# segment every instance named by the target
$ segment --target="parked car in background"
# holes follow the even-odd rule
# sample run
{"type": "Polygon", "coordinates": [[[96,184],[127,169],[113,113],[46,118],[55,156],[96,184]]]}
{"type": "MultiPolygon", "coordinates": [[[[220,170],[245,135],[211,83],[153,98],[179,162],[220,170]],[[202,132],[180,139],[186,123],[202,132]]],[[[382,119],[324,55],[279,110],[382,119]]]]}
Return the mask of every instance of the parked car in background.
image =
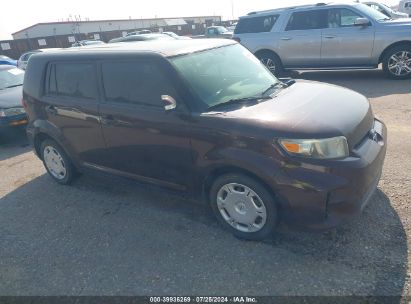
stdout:
{"type": "Polygon", "coordinates": [[[128,36],[111,39],[108,43],[128,42],[146,41],[153,40],[159,40],[163,39],[164,40],[175,40],[175,38],[171,37],[168,35],[156,33],[152,33],[150,34],[144,34],[128,35],[128,36]]]}
{"type": "Polygon", "coordinates": [[[233,40],[221,39],[175,40],[156,41],[57,52],[52,54],[39,54],[32,57],[25,76],[23,101],[29,116],[28,137],[51,177],[58,183],[67,184],[73,180],[77,172],[89,169],[120,175],[186,192],[209,203],[219,221],[236,236],[248,239],[262,239],[272,234],[279,219],[304,228],[324,229],[341,224],[360,213],[375,190],[380,177],[387,145],[387,133],[383,123],[375,118],[368,99],[353,91],[337,86],[306,81],[282,83],[265,68],[253,54],[233,40]]]}
{"type": "Polygon", "coordinates": [[[21,55],[17,62],[17,67],[19,67],[21,69],[25,70],[29,59],[32,55],[40,52],[44,52],[58,50],[61,48],[45,48],[43,49],[39,49],[26,52],[21,55]]]}
{"type": "Polygon", "coordinates": [[[401,0],[399,4],[399,11],[408,14],[410,18],[411,16],[411,0],[401,0]]]}
{"type": "Polygon", "coordinates": [[[135,31],[127,33],[126,36],[134,35],[145,34],[149,34],[153,32],[150,30],[141,30],[139,31],[135,31]]]}
{"type": "Polygon", "coordinates": [[[192,38],[226,38],[230,39],[233,37],[233,33],[223,26],[210,26],[212,27],[208,27],[205,32],[205,35],[202,35],[192,36],[192,38]]]}
{"type": "Polygon", "coordinates": [[[100,40],[80,40],[82,41],[77,41],[71,45],[73,46],[71,47],[77,47],[91,45],[95,45],[104,44],[106,43],[100,40]]]}
{"type": "Polygon", "coordinates": [[[0,65],[0,128],[18,126],[27,124],[27,117],[21,102],[22,98],[22,88],[24,77],[24,71],[12,65],[0,65]]]}
{"type": "Polygon", "coordinates": [[[377,68],[382,62],[384,72],[390,77],[397,79],[411,78],[411,19],[405,19],[393,20],[376,10],[362,3],[344,4],[323,4],[291,7],[260,12],[254,12],[240,18],[239,22],[235,30],[234,38],[250,50],[274,73],[278,75],[285,69],[350,69],[377,68]]]}
{"type": "Polygon", "coordinates": [[[176,33],[172,32],[162,32],[162,34],[167,35],[173,38],[183,40],[191,39],[190,37],[177,35],[176,33]]]}
{"type": "Polygon", "coordinates": [[[390,18],[393,19],[408,18],[409,16],[408,14],[397,11],[380,2],[367,1],[365,2],[361,2],[377,10],[385,15],[390,18]]]}
{"type": "Polygon", "coordinates": [[[12,59],[9,57],[4,55],[0,55],[0,65],[10,65],[17,66],[17,60],[12,59]]]}

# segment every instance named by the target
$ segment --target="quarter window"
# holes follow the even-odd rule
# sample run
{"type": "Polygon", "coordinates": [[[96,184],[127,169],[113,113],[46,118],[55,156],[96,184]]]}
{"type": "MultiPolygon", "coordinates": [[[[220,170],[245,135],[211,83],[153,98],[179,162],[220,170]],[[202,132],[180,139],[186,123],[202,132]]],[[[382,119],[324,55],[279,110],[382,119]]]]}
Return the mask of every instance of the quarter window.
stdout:
{"type": "Polygon", "coordinates": [[[97,94],[95,68],[92,63],[55,63],[51,65],[49,72],[49,80],[48,93],[52,95],[72,97],[74,98],[97,99],[97,94]]]}
{"type": "Polygon", "coordinates": [[[135,61],[131,62],[111,62],[102,64],[103,83],[106,100],[114,102],[136,104],[155,107],[164,107],[161,99],[161,95],[168,95],[176,97],[176,93],[172,84],[166,76],[164,71],[155,63],[150,63],[150,61],[135,61]]]}
{"type": "Polygon", "coordinates": [[[297,30],[303,30],[320,29],[325,28],[325,19],[324,15],[325,10],[312,10],[310,11],[298,12],[294,12],[291,16],[286,27],[286,31],[297,30]]]}
{"type": "Polygon", "coordinates": [[[273,15],[269,16],[265,16],[248,18],[240,19],[240,20],[235,30],[235,33],[238,34],[251,33],[270,32],[278,19],[279,15],[273,15]]]}
{"type": "Polygon", "coordinates": [[[363,17],[358,14],[348,9],[344,8],[340,8],[336,9],[330,9],[328,12],[328,28],[350,27],[355,25],[355,23],[356,19],[361,17],[363,17]]]}

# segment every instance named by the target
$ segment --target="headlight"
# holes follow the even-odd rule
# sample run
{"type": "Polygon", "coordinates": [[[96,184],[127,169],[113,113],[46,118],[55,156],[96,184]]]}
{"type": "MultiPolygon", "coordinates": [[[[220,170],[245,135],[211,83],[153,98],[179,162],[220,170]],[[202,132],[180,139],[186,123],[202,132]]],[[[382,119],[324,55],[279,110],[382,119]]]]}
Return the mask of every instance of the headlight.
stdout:
{"type": "Polygon", "coordinates": [[[23,107],[17,107],[15,108],[0,109],[0,117],[12,116],[26,113],[23,107]]]}
{"type": "Polygon", "coordinates": [[[294,155],[312,158],[321,159],[329,159],[347,157],[349,154],[347,140],[343,135],[338,137],[323,139],[280,139],[279,142],[282,147],[289,153],[294,155]]]}

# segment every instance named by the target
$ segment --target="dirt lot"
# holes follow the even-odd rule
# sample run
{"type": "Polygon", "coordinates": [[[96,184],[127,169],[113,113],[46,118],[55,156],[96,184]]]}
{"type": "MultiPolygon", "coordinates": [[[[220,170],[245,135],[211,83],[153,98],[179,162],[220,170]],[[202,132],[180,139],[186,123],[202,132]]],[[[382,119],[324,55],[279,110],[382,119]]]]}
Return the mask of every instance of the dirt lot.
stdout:
{"type": "Polygon", "coordinates": [[[388,150],[384,171],[378,190],[361,216],[339,229],[319,234],[296,232],[282,225],[273,239],[261,243],[240,241],[221,229],[207,207],[157,189],[130,181],[111,177],[84,175],[70,187],[57,185],[46,175],[41,163],[30,150],[21,131],[0,135],[0,295],[193,295],[410,295],[409,245],[411,233],[410,212],[409,206],[411,190],[411,81],[394,81],[385,79],[380,71],[360,71],[356,72],[305,72],[298,77],[337,84],[359,91],[370,98],[375,114],[386,122],[389,131],[388,150]]]}

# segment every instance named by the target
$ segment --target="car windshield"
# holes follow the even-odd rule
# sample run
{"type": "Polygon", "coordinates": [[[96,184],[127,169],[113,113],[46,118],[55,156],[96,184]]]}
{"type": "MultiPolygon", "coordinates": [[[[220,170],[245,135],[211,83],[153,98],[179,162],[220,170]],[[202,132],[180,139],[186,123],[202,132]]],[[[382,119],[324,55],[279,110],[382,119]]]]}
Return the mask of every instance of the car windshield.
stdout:
{"type": "Polygon", "coordinates": [[[256,96],[260,96],[276,84],[280,83],[253,54],[239,44],[235,44],[191,54],[179,56],[170,59],[173,64],[204,104],[204,110],[208,108],[235,100],[250,98],[256,96]]]}
{"type": "Polygon", "coordinates": [[[23,83],[24,75],[24,71],[20,69],[16,68],[9,68],[11,69],[6,69],[0,70],[0,90],[13,87],[22,85],[23,83]]]}
{"type": "Polygon", "coordinates": [[[374,19],[374,20],[379,21],[389,20],[390,18],[385,15],[377,10],[366,5],[361,3],[356,5],[356,8],[368,16],[374,19]]]}

